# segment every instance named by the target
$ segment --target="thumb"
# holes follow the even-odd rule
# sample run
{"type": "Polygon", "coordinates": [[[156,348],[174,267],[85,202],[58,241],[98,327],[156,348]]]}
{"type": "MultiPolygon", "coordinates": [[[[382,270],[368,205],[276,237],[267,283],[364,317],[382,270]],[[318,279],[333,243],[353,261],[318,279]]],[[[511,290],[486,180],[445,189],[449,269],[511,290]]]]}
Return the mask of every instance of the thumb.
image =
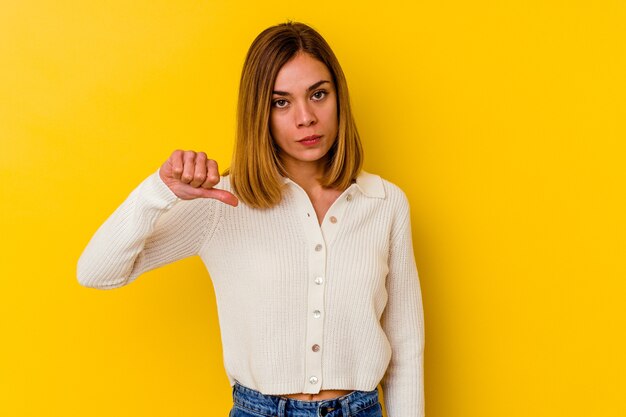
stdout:
{"type": "Polygon", "coordinates": [[[226,204],[236,207],[238,204],[238,199],[235,195],[228,191],[219,189],[211,188],[213,189],[208,189],[196,188],[199,197],[216,199],[226,204]]]}

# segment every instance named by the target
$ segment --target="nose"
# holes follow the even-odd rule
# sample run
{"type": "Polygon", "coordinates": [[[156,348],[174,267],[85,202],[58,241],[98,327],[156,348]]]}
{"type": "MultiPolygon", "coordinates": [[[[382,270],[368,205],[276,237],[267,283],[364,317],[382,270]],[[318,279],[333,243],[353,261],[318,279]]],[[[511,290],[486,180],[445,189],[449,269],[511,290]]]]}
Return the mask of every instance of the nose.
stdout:
{"type": "Polygon", "coordinates": [[[297,107],[296,116],[296,122],[298,127],[307,127],[312,125],[316,123],[317,119],[315,113],[310,104],[307,102],[302,104],[297,107]]]}

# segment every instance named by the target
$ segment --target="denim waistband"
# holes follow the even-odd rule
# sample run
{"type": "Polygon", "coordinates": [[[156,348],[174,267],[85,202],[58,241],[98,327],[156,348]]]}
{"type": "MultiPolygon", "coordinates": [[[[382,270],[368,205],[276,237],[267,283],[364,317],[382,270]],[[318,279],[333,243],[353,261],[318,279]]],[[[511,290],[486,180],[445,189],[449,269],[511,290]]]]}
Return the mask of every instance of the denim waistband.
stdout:
{"type": "Polygon", "coordinates": [[[359,411],[380,402],[377,389],[370,391],[354,391],[341,397],[316,401],[304,401],[281,396],[263,394],[260,392],[242,385],[236,381],[233,387],[233,400],[235,405],[261,415],[272,417],[298,417],[325,416],[336,410],[342,410],[341,417],[356,415],[359,411]]]}

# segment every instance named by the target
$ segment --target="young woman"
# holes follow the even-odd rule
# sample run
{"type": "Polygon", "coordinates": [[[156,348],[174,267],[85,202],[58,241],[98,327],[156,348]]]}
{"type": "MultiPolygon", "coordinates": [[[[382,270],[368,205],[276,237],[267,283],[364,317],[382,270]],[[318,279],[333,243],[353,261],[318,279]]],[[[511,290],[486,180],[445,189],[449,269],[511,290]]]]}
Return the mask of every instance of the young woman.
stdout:
{"type": "Polygon", "coordinates": [[[95,233],[78,261],[78,281],[85,286],[110,290],[130,283],[144,272],[189,256],[199,255],[209,271],[216,295],[226,371],[233,390],[234,405],[229,417],[267,416],[312,417],[382,417],[377,387],[380,382],[388,417],[424,416],[423,362],[424,338],[422,299],[413,252],[408,199],[400,188],[378,176],[361,170],[363,153],[351,111],[346,80],[337,59],[326,42],[315,30],[301,23],[287,23],[268,28],[255,39],[248,52],[240,83],[236,142],[231,167],[220,176],[216,162],[202,152],[175,150],[163,165],[141,183],[95,233]]]}

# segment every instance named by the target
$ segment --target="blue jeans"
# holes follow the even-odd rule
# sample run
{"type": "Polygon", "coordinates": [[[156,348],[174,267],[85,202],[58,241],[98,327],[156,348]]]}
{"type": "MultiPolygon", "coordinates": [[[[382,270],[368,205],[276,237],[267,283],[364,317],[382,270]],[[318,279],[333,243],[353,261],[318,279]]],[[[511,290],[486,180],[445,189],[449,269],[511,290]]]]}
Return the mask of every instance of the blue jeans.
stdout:
{"type": "Polygon", "coordinates": [[[242,385],[235,381],[233,388],[233,398],[234,404],[228,417],[382,417],[382,407],[379,401],[377,390],[369,391],[354,391],[338,398],[315,401],[307,401],[297,400],[282,396],[266,395],[242,385]]]}

